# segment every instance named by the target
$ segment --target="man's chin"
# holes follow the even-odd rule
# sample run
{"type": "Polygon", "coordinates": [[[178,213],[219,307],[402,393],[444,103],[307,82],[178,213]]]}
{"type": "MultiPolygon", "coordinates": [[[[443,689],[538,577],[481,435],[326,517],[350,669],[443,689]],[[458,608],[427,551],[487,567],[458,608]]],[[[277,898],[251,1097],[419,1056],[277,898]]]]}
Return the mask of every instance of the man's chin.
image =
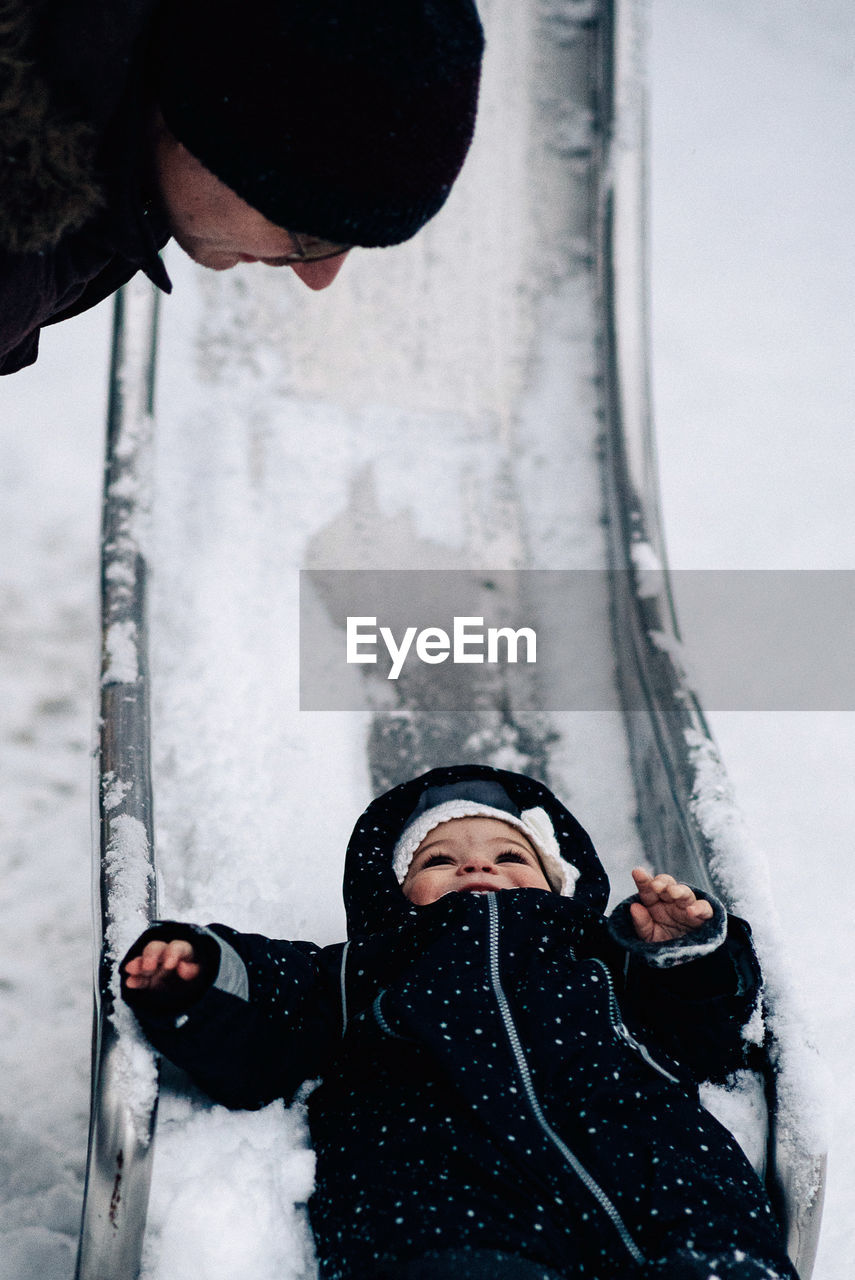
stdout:
{"type": "Polygon", "coordinates": [[[217,255],[215,254],[207,255],[203,253],[198,255],[190,255],[197,264],[213,271],[221,272],[229,270],[238,265],[241,260],[238,256],[230,255],[217,255]]]}
{"type": "Polygon", "coordinates": [[[176,235],[176,241],[181,249],[197,264],[214,271],[223,271],[231,269],[241,261],[240,255],[235,253],[217,250],[203,244],[189,240],[183,240],[176,235]]]}

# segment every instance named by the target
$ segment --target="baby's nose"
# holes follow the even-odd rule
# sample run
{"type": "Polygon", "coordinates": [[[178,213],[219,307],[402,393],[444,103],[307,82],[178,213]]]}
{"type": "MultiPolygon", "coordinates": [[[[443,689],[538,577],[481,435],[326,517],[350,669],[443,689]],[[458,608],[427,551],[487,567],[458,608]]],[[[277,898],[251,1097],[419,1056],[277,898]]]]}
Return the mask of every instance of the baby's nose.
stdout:
{"type": "Polygon", "coordinates": [[[492,862],[486,859],[480,859],[474,857],[465,861],[461,868],[465,873],[493,873],[496,869],[492,862]]]}

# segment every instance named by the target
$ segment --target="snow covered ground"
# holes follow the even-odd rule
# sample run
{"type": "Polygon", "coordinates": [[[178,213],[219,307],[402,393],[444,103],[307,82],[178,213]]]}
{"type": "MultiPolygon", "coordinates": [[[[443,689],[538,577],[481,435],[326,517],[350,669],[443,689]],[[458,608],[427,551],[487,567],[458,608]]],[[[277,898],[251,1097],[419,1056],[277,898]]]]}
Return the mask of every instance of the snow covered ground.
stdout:
{"type": "MultiPolygon", "coordinates": [[[[855,336],[855,178],[847,156],[855,128],[855,11],[848,0],[826,0],[808,7],[795,0],[652,0],[652,211],[655,403],[666,533],[673,566],[689,568],[854,569],[855,557],[852,510],[855,465],[853,340],[855,336]]],[[[845,907],[848,870],[855,854],[855,714],[848,712],[731,712],[711,718],[752,836],[767,854],[793,973],[812,1017],[816,1040],[832,1081],[827,1199],[816,1280],[844,1280],[855,1254],[855,1102],[847,1084],[855,1038],[855,994],[846,969],[855,944],[855,922],[845,907]]],[[[805,661],[810,662],[809,636],[824,620],[805,617],[805,661]]]]}
{"type": "MultiPolygon", "coordinates": [[[[450,386],[427,370],[417,388],[424,433],[441,424],[458,451],[473,450],[471,423],[453,421],[453,407],[478,402],[493,377],[495,418],[477,428],[501,438],[503,396],[518,393],[520,333],[502,330],[504,309],[484,318],[498,336],[492,347],[464,347],[465,321],[441,290],[422,298],[421,331],[360,333],[359,366],[347,358],[355,311],[411,274],[402,253],[355,276],[344,292],[305,302],[284,279],[249,291],[252,274],[198,290],[188,284],[168,305],[176,353],[163,372],[168,395],[183,350],[180,334],[206,329],[207,360],[192,375],[211,389],[209,418],[181,420],[165,432],[158,464],[167,491],[159,530],[162,572],[156,603],[156,640],[163,673],[157,715],[161,855],[173,872],[163,890],[169,909],[304,936],[338,935],[336,868],[322,858],[314,868],[310,901],[300,868],[277,854],[285,830],[338,848],[370,784],[350,720],[293,735],[294,701],[284,688],[290,603],[275,590],[292,547],[316,536],[294,498],[325,456],[349,446],[336,425],[328,383],[349,412],[362,413],[377,484],[342,494],[340,475],[328,474],[321,505],[351,511],[350,534],[382,512],[397,545],[396,499],[409,482],[395,458],[395,422],[373,410],[388,394],[388,349],[447,341],[450,386]],[[268,422],[266,402],[295,381],[320,407],[290,475],[282,470],[297,425],[268,422]],[[234,391],[222,374],[253,355],[244,335],[286,323],[301,339],[289,368],[265,350],[234,391]],[[327,776],[330,738],[337,740],[335,804],[307,809],[289,784],[297,777],[327,776]],[[183,504],[169,477],[193,475],[206,502],[183,504]],[[206,646],[184,626],[191,614],[216,626],[217,646],[206,646]],[[200,719],[206,689],[222,687],[231,678],[214,714],[200,719]],[[277,868],[260,893],[253,871],[256,856],[277,868]],[[326,342],[333,368],[296,358],[326,342]],[[203,545],[220,572],[194,577],[203,545]],[[246,681],[232,678],[247,645],[253,657],[246,681]],[[203,798],[189,809],[170,774],[203,798]],[[281,563],[259,554],[273,541],[283,544],[281,563]],[[186,608],[167,608],[183,591],[186,608]]],[[[653,0],[655,370],[667,533],[673,562],[680,566],[850,567],[853,540],[847,510],[853,455],[843,416],[852,402],[851,214],[852,16],[840,0],[813,5],[653,0]]],[[[39,366],[0,385],[0,955],[0,1080],[0,1280],[70,1280],[88,1103],[89,955],[89,743],[94,662],[95,570],[107,316],[102,311],[48,334],[39,366]]],[[[713,721],[754,836],[769,854],[781,917],[834,1087],[829,1197],[816,1280],[845,1280],[853,1251],[855,1114],[847,1086],[853,1009],[843,964],[855,931],[843,912],[828,913],[853,841],[853,714],[727,714],[713,721]]],[[[153,1273],[269,1277],[293,1236],[249,1215],[227,1239],[259,1241],[252,1257],[211,1247],[212,1227],[234,1203],[229,1181],[245,1185],[279,1163],[269,1144],[295,1153],[279,1172],[278,1199],[304,1195],[310,1170],[287,1120],[240,1123],[175,1100],[158,1145],[165,1166],[176,1148],[202,1153],[182,1174],[191,1184],[213,1143],[230,1177],[209,1186],[208,1210],[188,1227],[169,1176],[156,1185],[153,1214],[162,1227],[153,1273]]],[[[492,229],[511,229],[518,198],[495,174],[492,229]]],[[[566,521],[575,563],[596,563],[582,509],[566,521]]],[[[592,777],[580,779],[570,752],[574,802],[587,814],[606,808],[592,777]]],[[[495,269],[475,256],[455,264],[457,300],[483,285],[476,272],[495,269]]],[[[622,803],[599,843],[632,849],[622,803]]],[[[518,143],[510,103],[503,125],[503,175],[518,143]]],[[[489,533],[495,507],[476,511],[468,545],[489,533]]],[[[494,57],[512,56],[517,31],[494,43],[494,57]]],[[[443,253],[440,223],[435,234],[418,253],[443,253]]],[[[254,1201],[264,1215],[268,1189],[254,1201]]]]}
{"type": "Polygon", "coordinates": [[[0,387],[0,756],[0,931],[3,937],[0,976],[0,1097],[0,1275],[9,1280],[42,1275],[65,1280],[73,1274],[72,1242],[78,1229],[88,1113],[88,1044],[92,999],[86,989],[91,973],[89,754],[96,669],[96,578],[107,335],[104,315],[84,318],[48,342],[45,363],[0,387]]]}

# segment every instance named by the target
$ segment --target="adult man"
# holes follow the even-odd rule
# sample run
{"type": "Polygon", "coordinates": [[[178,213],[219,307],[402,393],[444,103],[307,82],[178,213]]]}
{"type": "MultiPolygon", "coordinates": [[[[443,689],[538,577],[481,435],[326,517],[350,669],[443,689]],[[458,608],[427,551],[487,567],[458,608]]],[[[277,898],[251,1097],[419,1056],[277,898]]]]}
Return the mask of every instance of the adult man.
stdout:
{"type": "Polygon", "coordinates": [[[97,0],[0,0],[0,373],[12,373],[36,360],[40,326],[67,318],[101,301],[141,269],[164,290],[172,288],[158,253],[171,235],[197,261],[219,271],[249,260],[289,267],[313,290],[332,284],[350,247],[395,245],[411,237],[444,203],[468,150],[474,124],[483,36],[472,0],[159,0],[126,0],[120,5],[97,0]]]}

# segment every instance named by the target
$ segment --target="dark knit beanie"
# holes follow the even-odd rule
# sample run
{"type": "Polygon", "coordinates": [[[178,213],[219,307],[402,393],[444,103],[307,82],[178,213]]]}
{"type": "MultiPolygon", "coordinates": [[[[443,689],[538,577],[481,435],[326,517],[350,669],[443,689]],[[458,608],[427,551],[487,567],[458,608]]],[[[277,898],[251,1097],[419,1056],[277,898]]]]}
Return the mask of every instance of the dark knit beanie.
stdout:
{"type": "Polygon", "coordinates": [[[277,226],[343,243],[366,246],[392,245],[408,239],[443,206],[470,146],[474,126],[483,43],[481,26],[472,0],[165,0],[157,21],[152,52],[155,95],[169,129],[205,167],[277,226]]]}

